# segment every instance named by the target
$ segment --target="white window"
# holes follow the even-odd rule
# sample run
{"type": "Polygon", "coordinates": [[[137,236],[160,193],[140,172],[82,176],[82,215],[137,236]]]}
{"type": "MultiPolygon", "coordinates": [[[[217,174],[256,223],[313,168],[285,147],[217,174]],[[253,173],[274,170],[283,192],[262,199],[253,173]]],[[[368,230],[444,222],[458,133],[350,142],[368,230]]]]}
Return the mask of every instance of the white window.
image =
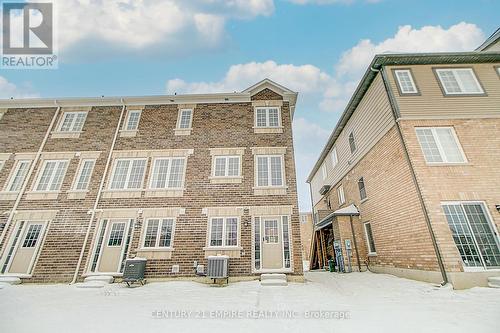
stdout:
{"type": "Polygon", "coordinates": [[[465,163],[466,159],[456,136],[455,132],[452,127],[435,127],[431,128],[416,128],[417,137],[424,155],[427,163],[465,163]]]}
{"type": "Polygon", "coordinates": [[[46,160],[44,162],[34,190],[37,191],[58,191],[62,184],[66,171],[68,164],[68,160],[46,160]]]}
{"type": "Polygon", "coordinates": [[[336,166],[338,162],[338,158],[337,151],[336,147],[333,147],[331,152],[332,168],[336,168],[334,167],[336,166]]]}
{"type": "Polygon", "coordinates": [[[281,123],[280,108],[278,107],[256,107],[255,110],[255,127],[280,127],[281,123]]]}
{"type": "Polygon", "coordinates": [[[411,71],[409,69],[405,69],[403,70],[395,70],[394,72],[397,78],[398,83],[400,91],[403,94],[414,94],[418,93],[415,83],[413,79],[411,71]]]}
{"type": "Polygon", "coordinates": [[[469,267],[500,268],[500,246],[495,228],[484,204],[480,202],[451,202],[442,204],[443,209],[454,241],[462,259],[464,266],[469,267]]]}
{"type": "Polygon", "coordinates": [[[325,180],[327,177],[327,172],[326,161],[322,164],[322,168],[321,166],[323,180],[325,180]]]}
{"type": "Polygon", "coordinates": [[[344,192],[343,187],[341,184],[337,189],[338,199],[339,205],[341,205],[345,203],[345,196],[344,192]]]}
{"type": "Polygon", "coordinates": [[[354,135],[352,131],[349,135],[349,144],[351,153],[354,153],[356,150],[356,145],[354,135]]]}
{"type": "Polygon", "coordinates": [[[123,241],[125,231],[126,223],[124,222],[113,222],[112,225],[108,242],[108,246],[112,247],[117,246],[121,246],[123,241]]]}
{"type": "Polygon", "coordinates": [[[63,118],[61,122],[60,121],[59,130],[61,132],[78,132],[82,130],[87,114],[87,112],[66,112],[63,114],[63,118]]]}
{"type": "Polygon", "coordinates": [[[175,189],[182,188],[184,179],[185,167],[185,158],[156,158],[153,163],[153,167],[151,179],[150,184],[150,189],[175,189]]]}
{"type": "Polygon", "coordinates": [[[41,233],[43,226],[42,224],[30,224],[24,240],[22,247],[25,248],[31,248],[35,247],[41,233]]]}
{"type": "Polygon", "coordinates": [[[146,159],[116,159],[114,166],[113,174],[111,178],[110,189],[115,190],[134,189],[138,189],[142,188],[143,181],[146,165],[146,159]]]}
{"type": "Polygon", "coordinates": [[[358,181],[358,190],[359,188],[360,199],[363,200],[367,198],[366,189],[363,176],[358,181]]]}
{"type": "Polygon", "coordinates": [[[209,238],[209,247],[229,247],[238,246],[238,217],[214,217],[210,219],[210,224],[209,229],[210,233],[209,238]]]}
{"type": "Polygon", "coordinates": [[[364,223],[364,229],[367,243],[368,249],[368,254],[374,255],[376,254],[376,250],[372,232],[371,224],[368,222],[366,223],[364,223]]]}
{"type": "Polygon", "coordinates": [[[17,192],[20,190],[29,169],[31,162],[32,161],[26,160],[21,160],[17,161],[16,166],[8,184],[6,190],[9,192],[17,192]]]}
{"type": "Polygon", "coordinates": [[[451,68],[447,69],[435,69],[445,93],[449,95],[470,94],[483,94],[484,92],[472,69],[470,68],[456,68],[452,69],[451,68]]]}
{"type": "Polygon", "coordinates": [[[147,219],[146,226],[144,234],[143,247],[146,248],[171,248],[172,246],[173,231],[174,225],[174,218],[164,218],[162,219],[147,219]]]}
{"type": "Polygon", "coordinates": [[[192,118],[193,110],[191,109],[181,109],[179,112],[179,117],[177,125],[177,128],[182,129],[190,129],[192,126],[192,118]]]}
{"type": "Polygon", "coordinates": [[[82,161],[78,175],[76,179],[74,190],[86,190],[88,187],[91,178],[95,163],[95,160],[91,159],[87,159],[82,161]]]}
{"type": "Polygon", "coordinates": [[[125,125],[125,130],[130,131],[137,130],[141,114],[141,111],[139,110],[130,110],[129,112],[128,110],[127,119],[125,125]]]}
{"type": "Polygon", "coordinates": [[[241,156],[214,156],[213,173],[213,177],[236,177],[240,176],[240,162],[241,156]]]}
{"type": "Polygon", "coordinates": [[[281,155],[263,156],[259,155],[256,157],[257,181],[257,187],[280,186],[284,186],[283,173],[283,156],[281,155]]]}

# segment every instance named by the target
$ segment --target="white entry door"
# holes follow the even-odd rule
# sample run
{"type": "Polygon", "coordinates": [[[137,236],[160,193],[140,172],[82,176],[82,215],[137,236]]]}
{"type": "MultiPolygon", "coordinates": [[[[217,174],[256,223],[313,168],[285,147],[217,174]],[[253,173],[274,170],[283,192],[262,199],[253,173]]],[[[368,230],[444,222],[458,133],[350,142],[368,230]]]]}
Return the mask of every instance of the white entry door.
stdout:
{"type": "Polygon", "coordinates": [[[91,269],[92,272],[116,273],[121,271],[122,264],[129,246],[130,238],[131,221],[125,219],[121,220],[102,220],[96,243],[93,253],[94,253],[91,269]]]}
{"type": "Polygon", "coordinates": [[[283,267],[283,240],[280,219],[278,218],[264,218],[261,225],[263,238],[262,239],[262,269],[279,269],[283,267]]]}
{"type": "Polygon", "coordinates": [[[16,226],[6,249],[2,263],[1,273],[20,274],[30,274],[35,261],[45,232],[46,222],[34,221],[20,221],[16,226]]]}

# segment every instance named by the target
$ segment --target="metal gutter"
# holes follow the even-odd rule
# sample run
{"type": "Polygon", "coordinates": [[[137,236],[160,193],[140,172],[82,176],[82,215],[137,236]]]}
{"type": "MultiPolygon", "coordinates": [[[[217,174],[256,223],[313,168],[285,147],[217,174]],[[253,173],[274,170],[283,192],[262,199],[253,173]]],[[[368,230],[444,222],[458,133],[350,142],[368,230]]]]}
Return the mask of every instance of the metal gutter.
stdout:
{"type": "Polygon", "coordinates": [[[431,221],[422,193],[415,170],[413,166],[407,146],[403,135],[398,116],[399,112],[399,108],[396,100],[392,92],[384,67],[383,66],[380,70],[385,88],[391,107],[394,122],[395,122],[399,138],[403,147],[404,155],[409,167],[413,182],[416,188],[419,201],[424,217],[431,239],[437,259],[439,268],[443,279],[441,284],[444,285],[449,282],[441,254],[431,222],[431,221]]]}

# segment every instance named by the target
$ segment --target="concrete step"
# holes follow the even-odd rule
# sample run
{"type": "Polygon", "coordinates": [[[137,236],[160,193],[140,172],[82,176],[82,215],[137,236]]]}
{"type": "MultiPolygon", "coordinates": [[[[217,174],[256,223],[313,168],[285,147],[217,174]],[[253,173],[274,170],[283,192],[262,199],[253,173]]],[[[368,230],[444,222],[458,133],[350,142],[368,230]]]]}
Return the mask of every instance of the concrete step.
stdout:
{"type": "Polygon", "coordinates": [[[279,279],[287,281],[287,278],[286,274],[280,273],[268,273],[264,274],[261,274],[260,279],[262,281],[272,279],[279,279]]]}
{"type": "Polygon", "coordinates": [[[497,277],[489,277],[488,280],[488,286],[492,288],[500,288],[500,276],[495,276],[497,277]]]}
{"type": "Polygon", "coordinates": [[[104,284],[110,284],[114,282],[114,277],[111,275],[91,275],[93,276],[89,276],[84,279],[84,283],[93,282],[100,282],[104,284]]]}
{"type": "Polygon", "coordinates": [[[17,277],[11,276],[0,276],[0,283],[14,285],[21,284],[21,279],[17,277]]]}
{"type": "Polygon", "coordinates": [[[87,282],[77,283],[75,285],[76,288],[90,289],[99,288],[103,288],[103,287],[108,284],[100,281],[91,281],[87,282]]]}
{"type": "Polygon", "coordinates": [[[268,279],[261,281],[261,285],[264,286],[287,286],[288,284],[286,280],[278,279],[268,279]]]}

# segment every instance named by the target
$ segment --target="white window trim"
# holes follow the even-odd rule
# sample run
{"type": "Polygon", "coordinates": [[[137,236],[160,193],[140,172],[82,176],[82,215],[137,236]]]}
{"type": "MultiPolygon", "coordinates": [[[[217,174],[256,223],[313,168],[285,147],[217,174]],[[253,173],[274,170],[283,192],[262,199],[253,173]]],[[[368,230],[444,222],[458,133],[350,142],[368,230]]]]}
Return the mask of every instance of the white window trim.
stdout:
{"type": "MultiPolygon", "coordinates": [[[[371,251],[370,246],[368,234],[366,227],[367,223],[368,225],[369,223],[371,228],[371,224],[370,222],[367,222],[363,223],[363,228],[364,230],[368,253],[368,255],[377,255],[377,253],[376,251],[374,252],[371,251]]],[[[374,243],[375,243],[375,241],[373,235],[373,229],[371,229],[372,238],[374,243]]]]}
{"type": "Polygon", "coordinates": [[[333,169],[334,169],[338,163],[338,156],[336,147],[334,146],[331,151],[330,156],[331,154],[332,168],[333,169]]]}
{"type": "Polygon", "coordinates": [[[231,178],[241,178],[242,176],[242,160],[241,155],[213,155],[212,158],[212,168],[211,177],[214,178],[220,179],[231,178]],[[228,175],[229,169],[229,158],[238,158],[239,164],[239,166],[238,175],[228,175]],[[223,176],[217,176],[215,175],[216,167],[216,160],[219,158],[225,158],[226,162],[225,163],[225,175],[223,176]]]}
{"type": "Polygon", "coordinates": [[[418,90],[414,81],[412,73],[410,69],[395,69],[394,72],[399,88],[399,90],[402,95],[409,94],[418,94],[418,90]],[[398,73],[403,73],[403,72],[407,73],[409,78],[412,85],[412,91],[403,91],[403,87],[402,87],[398,73]]]}
{"type": "Polygon", "coordinates": [[[94,170],[95,169],[96,159],[81,159],[78,167],[78,171],[75,176],[71,189],[71,191],[86,192],[87,192],[89,187],[94,170]],[[89,181],[85,189],[76,189],[83,171],[84,164],[88,161],[93,161],[93,164],[90,172],[90,176],[89,181]]]}
{"type": "Polygon", "coordinates": [[[176,217],[151,217],[146,219],[144,225],[141,237],[141,241],[139,250],[144,251],[162,251],[160,250],[169,251],[174,251],[173,243],[174,245],[174,240],[176,221],[176,217]],[[165,219],[169,219],[173,220],[172,226],[172,230],[170,242],[170,246],[166,247],[161,247],[157,245],[159,245],[161,229],[161,224],[165,219]],[[155,247],[145,247],[144,244],[146,236],[147,230],[148,225],[151,220],[159,220],[160,224],[156,236],[155,247]]]}
{"type": "Polygon", "coordinates": [[[208,235],[206,247],[205,249],[213,249],[224,250],[222,249],[236,250],[241,249],[240,244],[241,224],[240,217],[236,216],[212,216],[207,220],[209,220],[208,227],[208,235]],[[225,245],[226,239],[226,220],[232,218],[237,219],[237,245],[229,246],[225,245]],[[222,241],[222,245],[220,246],[211,245],[212,227],[212,219],[223,219],[222,241]]]}
{"type": "Polygon", "coordinates": [[[123,125],[122,131],[129,131],[127,132],[137,131],[139,127],[140,120],[142,115],[142,110],[132,109],[128,110],[127,111],[127,115],[126,120],[123,125]],[[139,113],[139,115],[137,123],[137,127],[134,129],[128,129],[128,125],[130,120],[130,117],[132,113],[139,113]]]}
{"type": "Polygon", "coordinates": [[[176,127],[177,130],[190,130],[192,129],[192,125],[194,114],[194,109],[192,108],[180,108],[178,112],[178,115],[176,127]],[[190,123],[188,128],[182,128],[180,127],[181,123],[181,119],[182,113],[183,111],[187,111],[189,110],[191,112],[190,123]]]}
{"type": "Polygon", "coordinates": [[[21,163],[25,162],[28,163],[28,170],[21,184],[21,189],[22,187],[22,183],[26,182],[26,177],[28,173],[31,166],[32,160],[17,160],[8,177],[8,182],[7,180],[6,185],[4,188],[4,192],[11,193],[19,193],[19,190],[15,191],[9,191],[9,189],[14,181],[15,175],[17,174],[18,170],[20,167],[21,163]]]}
{"type": "Polygon", "coordinates": [[[0,160],[0,172],[2,170],[5,163],[5,161],[4,160],[0,160]]]}
{"type": "Polygon", "coordinates": [[[113,162],[113,166],[111,174],[111,178],[110,176],[107,187],[109,192],[110,191],[116,192],[123,191],[121,192],[128,191],[142,191],[144,187],[144,182],[145,174],[147,173],[148,165],[148,159],[146,158],[116,158],[113,162]],[[146,162],[144,173],[143,173],[141,181],[141,186],[138,188],[128,188],[128,185],[132,168],[131,165],[127,172],[126,180],[125,185],[126,183],[126,187],[122,189],[112,189],[111,187],[114,177],[116,169],[117,164],[119,160],[130,160],[132,164],[134,160],[145,160],[146,162]]]}
{"type": "Polygon", "coordinates": [[[337,193],[339,205],[342,205],[346,203],[345,194],[343,187],[343,185],[340,185],[337,189],[337,193]]]}
{"type": "Polygon", "coordinates": [[[463,164],[467,164],[468,161],[462,147],[454,128],[451,126],[439,126],[435,127],[415,127],[415,132],[417,136],[417,140],[419,143],[420,148],[425,160],[427,165],[443,165],[452,164],[456,165],[463,164]],[[437,135],[436,130],[438,128],[446,128],[451,129],[453,136],[461,154],[463,161],[457,162],[453,162],[447,161],[446,157],[445,152],[437,135]],[[441,162],[431,162],[427,161],[427,158],[421,145],[418,136],[417,129],[426,129],[431,130],[433,137],[435,141],[440,154],[443,161],[441,162]]]}
{"type": "Polygon", "coordinates": [[[60,133],[81,133],[85,125],[86,120],[88,113],[88,111],[68,111],[64,112],[57,127],[57,132],[60,133]],[[73,130],[73,127],[77,117],[75,115],[75,117],[70,128],[70,130],[66,131],[61,130],[65,120],[68,114],[85,114],[85,117],[83,121],[82,128],[81,130],[77,131],[73,130]]]}
{"type": "MultiPolygon", "coordinates": [[[[443,206],[448,205],[459,205],[461,206],[465,204],[480,204],[482,207],[489,224],[493,232],[498,245],[500,246],[500,242],[498,229],[491,214],[485,201],[477,200],[464,200],[462,201],[443,201],[440,203],[441,207],[441,212],[446,219],[443,209],[443,206]]],[[[498,271],[498,268],[486,268],[485,266],[479,267],[467,267],[462,261],[464,271],[498,271]]],[[[476,235],[472,234],[474,240],[476,235]]],[[[467,221],[469,219],[466,217],[467,221]]],[[[455,243],[452,244],[456,246],[455,243]]]]}
{"type": "Polygon", "coordinates": [[[485,93],[484,90],[476,76],[472,68],[439,68],[435,69],[442,88],[445,95],[481,95],[485,93]],[[472,76],[480,91],[476,92],[464,92],[463,85],[459,77],[454,73],[458,71],[467,71],[471,72],[472,76]],[[446,71],[452,71],[456,81],[460,88],[462,92],[448,92],[446,87],[442,80],[440,73],[446,71]]]}
{"type": "MultiPolygon", "coordinates": [[[[181,157],[183,156],[175,157],[162,157],[161,156],[153,158],[152,162],[150,166],[150,173],[148,183],[148,190],[154,191],[177,190],[184,190],[186,173],[187,169],[187,157],[181,157]],[[153,173],[156,160],[169,160],[167,171],[167,180],[166,184],[168,184],[168,180],[170,177],[171,168],[173,159],[184,159],[183,168],[183,173],[180,187],[175,187],[155,188],[152,187],[153,183],[153,173]]],[[[146,172],[148,170],[145,170],[145,174],[146,172]]]]}
{"type": "Polygon", "coordinates": [[[322,173],[322,178],[323,180],[327,179],[327,170],[326,161],[324,161],[321,167],[322,173]]]}
{"type": "MultiPolygon", "coordinates": [[[[42,161],[41,167],[38,171],[35,184],[34,185],[32,189],[32,192],[41,193],[56,193],[61,192],[61,189],[64,183],[64,180],[66,176],[67,170],[69,166],[70,162],[70,160],[66,159],[48,159],[42,161]],[[61,182],[60,188],[56,190],[49,190],[51,189],[43,190],[37,190],[38,186],[46,167],[47,163],[52,162],[62,162],[65,161],[66,165],[61,182]]],[[[55,169],[49,180],[47,188],[48,187],[49,188],[54,180],[55,174],[56,176],[56,172],[55,169]]]]}
{"type": "Polygon", "coordinates": [[[284,155],[280,154],[273,154],[269,155],[254,155],[254,168],[255,188],[263,189],[268,188],[272,189],[279,188],[286,188],[285,163],[284,155]],[[280,185],[272,185],[271,165],[270,160],[271,157],[280,157],[281,159],[282,184],[280,185]],[[264,157],[268,158],[268,185],[264,186],[259,186],[258,183],[258,157],[264,157]]]}
{"type": "Polygon", "coordinates": [[[270,106],[268,107],[254,107],[254,128],[282,128],[282,126],[281,107],[277,106],[270,106]],[[269,126],[270,121],[269,120],[269,109],[278,109],[278,126],[269,126]],[[266,110],[266,126],[258,126],[257,119],[257,111],[259,110],[266,110]]]}

